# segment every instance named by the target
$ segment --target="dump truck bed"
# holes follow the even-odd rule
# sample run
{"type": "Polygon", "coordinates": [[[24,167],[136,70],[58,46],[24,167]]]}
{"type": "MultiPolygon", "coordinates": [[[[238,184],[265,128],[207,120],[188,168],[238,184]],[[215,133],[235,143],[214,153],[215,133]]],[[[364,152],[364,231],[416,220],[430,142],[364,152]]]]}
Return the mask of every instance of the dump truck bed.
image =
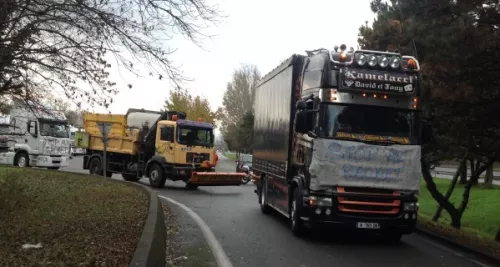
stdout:
{"type": "Polygon", "coordinates": [[[114,114],[102,114],[88,113],[83,115],[84,129],[88,136],[87,149],[96,150],[103,150],[104,146],[102,139],[102,135],[97,125],[99,123],[111,123],[112,126],[108,135],[107,151],[112,152],[135,155],[138,149],[139,133],[139,129],[130,129],[127,125],[127,120],[126,115],[114,114]]]}

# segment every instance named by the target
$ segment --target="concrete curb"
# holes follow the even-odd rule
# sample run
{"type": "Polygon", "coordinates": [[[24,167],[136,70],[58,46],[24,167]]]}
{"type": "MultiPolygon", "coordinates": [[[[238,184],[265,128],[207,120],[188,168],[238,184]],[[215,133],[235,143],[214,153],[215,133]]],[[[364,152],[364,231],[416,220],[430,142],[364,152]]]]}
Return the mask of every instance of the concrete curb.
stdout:
{"type": "Polygon", "coordinates": [[[422,226],[417,224],[415,231],[416,232],[431,238],[445,243],[449,245],[480,256],[483,258],[496,263],[500,263],[500,258],[496,256],[485,252],[480,249],[460,241],[454,240],[448,237],[440,235],[430,230],[429,230],[422,226]]]}
{"type": "Polygon", "coordinates": [[[145,267],[166,266],[165,258],[166,244],[166,232],[164,214],[160,199],[156,193],[148,187],[136,182],[129,182],[111,179],[113,181],[134,185],[144,191],[148,195],[150,196],[149,203],[149,208],[147,218],[135,252],[129,267],[145,267]]]}

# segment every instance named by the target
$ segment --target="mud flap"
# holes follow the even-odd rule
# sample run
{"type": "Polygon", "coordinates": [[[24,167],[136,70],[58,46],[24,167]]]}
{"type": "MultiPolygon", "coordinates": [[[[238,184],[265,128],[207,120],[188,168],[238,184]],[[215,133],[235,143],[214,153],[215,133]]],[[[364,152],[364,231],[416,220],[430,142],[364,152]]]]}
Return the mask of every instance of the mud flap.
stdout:
{"type": "Polygon", "coordinates": [[[201,186],[240,186],[242,179],[247,175],[244,173],[239,173],[233,172],[235,173],[211,172],[194,172],[188,182],[190,184],[201,186]]]}

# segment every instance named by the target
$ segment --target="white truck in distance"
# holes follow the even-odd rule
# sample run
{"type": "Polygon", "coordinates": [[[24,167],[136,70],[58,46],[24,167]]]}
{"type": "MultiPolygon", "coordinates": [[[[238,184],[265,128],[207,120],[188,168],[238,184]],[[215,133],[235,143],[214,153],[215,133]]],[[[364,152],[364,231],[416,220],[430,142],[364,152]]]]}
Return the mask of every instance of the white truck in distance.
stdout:
{"type": "Polygon", "coordinates": [[[51,169],[58,169],[69,165],[71,147],[71,140],[69,137],[69,129],[67,120],[63,112],[53,110],[47,107],[30,103],[19,102],[14,105],[9,115],[0,115],[0,164],[22,167],[39,167],[51,169]]]}

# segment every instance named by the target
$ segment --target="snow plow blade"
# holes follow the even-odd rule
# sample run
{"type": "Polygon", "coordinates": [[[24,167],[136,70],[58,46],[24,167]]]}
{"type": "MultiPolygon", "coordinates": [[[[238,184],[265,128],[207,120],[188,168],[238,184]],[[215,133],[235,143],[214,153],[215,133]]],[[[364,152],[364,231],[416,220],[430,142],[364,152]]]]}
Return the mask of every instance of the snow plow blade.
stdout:
{"type": "Polygon", "coordinates": [[[242,179],[247,175],[244,173],[235,173],[237,172],[232,173],[212,172],[194,172],[189,180],[189,184],[200,186],[240,186],[242,179]]]}

